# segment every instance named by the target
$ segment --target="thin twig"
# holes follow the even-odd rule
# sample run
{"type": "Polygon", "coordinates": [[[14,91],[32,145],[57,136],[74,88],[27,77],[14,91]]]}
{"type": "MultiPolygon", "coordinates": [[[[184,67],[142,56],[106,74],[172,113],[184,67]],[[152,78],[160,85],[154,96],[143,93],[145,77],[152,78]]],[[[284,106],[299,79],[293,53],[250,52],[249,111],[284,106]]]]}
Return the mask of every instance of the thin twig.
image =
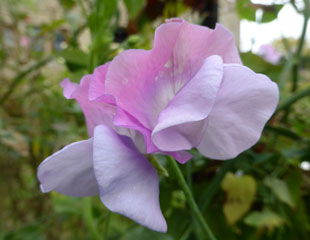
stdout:
{"type": "Polygon", "coordinates": [[[27,75],[45,65],[52,60],[54,56],[50,56],[48,57],[43,59],[35,64],[31,66],[26,70],[18,74],[12,81],[8,89],[3,95],[0,99],[0,105],[3,105],[6,100],[7,100],[14,91],[17,86],[24,80],[27,75]]]}

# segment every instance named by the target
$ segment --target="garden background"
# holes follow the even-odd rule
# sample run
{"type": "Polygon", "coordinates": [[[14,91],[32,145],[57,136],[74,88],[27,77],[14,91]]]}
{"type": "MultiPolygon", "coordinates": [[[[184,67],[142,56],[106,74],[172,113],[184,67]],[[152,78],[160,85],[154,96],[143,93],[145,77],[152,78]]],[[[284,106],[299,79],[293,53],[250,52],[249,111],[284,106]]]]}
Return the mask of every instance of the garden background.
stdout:
{"type": "Polygon", "coordinates": [[[36,175],[37,168],[42,160],[67,144],[87,138],[87,132],[83,115],[76,102],[64,98],[59,83],[67,77],[76,82],[96,67],[110,60],[124,49],[133,48],[151,49],[154,31],[166,18],[182,17],[191,22],[211,27],[218,21],[228,26],[235,33],[237,45],[239,43],[239,24],[242,19],[262,25],[277,20],[278,13],[289,5],[303,19],[299,36],[289,38],[284,35],[276,40],[270,38],[270,45],[262,46],[259,50],[255,49],[255,36],[249,50],[241,53],[243,63],[258,73],[266,74],[278,84],[281,94],[280,102],[274,115],[266,126],[259,142],[253,147],[232,160],[220,161],[207,159],[194,150],[195,159],[182,166],[182,170],[199,206],[217,239],[247,239],[310,240],[310,50],[308,21],[310,14],[310,0],[278,0],[268,4],[247,0],[226,1],[206,0],[59,0],[42,1],[38,0],[0,0],[0,211],[0,240],[73,239],[101,239],[142,240],[146,239],[175,240],[204,239],[191,216],[185,197],[172,173],[168,176],[170,167],[160,175],[160,204],[168,223],[168,234],[153,232],[117,214],[110,214],[97,197],[81,199],[68,197],[54,192],[42,195],[36,175]]]}

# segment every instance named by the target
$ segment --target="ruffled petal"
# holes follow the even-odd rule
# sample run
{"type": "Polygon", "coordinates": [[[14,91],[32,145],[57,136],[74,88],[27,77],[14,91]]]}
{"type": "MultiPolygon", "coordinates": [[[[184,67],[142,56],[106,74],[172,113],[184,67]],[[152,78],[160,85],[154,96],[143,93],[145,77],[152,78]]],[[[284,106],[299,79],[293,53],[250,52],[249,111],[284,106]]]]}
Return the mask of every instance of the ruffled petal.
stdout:
{"type": "Polygon", "coordinates": [[[228,64],[224,66],[224,77],[214,106],[208,117],[208,124],[203,139],[198,148],[201,153],[210,158],[222,160],[234,158],[243,151],[251,147],[259,140],[264,126],[275,110],[279,97],[278,86],[266,76],[261,74],[257,74],[248,68],[241,65],[228,64]]]}
{"type": "Polygon", "coordinates": [[[105,83],[105,79],[106,75],[110,62],[108,62],[103,65],[98,67],[94,70],[92,81],[90,81],[89,88],[89,98],[90,100],[94,100],[104,95],[105,83]]]}
{"type": "Polygon", "coordinates": [[[130,137],[134,143],[139,152],[143,154],[160,153],[167,154],[172,156],[179,162],[183,164],[189,160],[194,156],[187,151],[169,152],[162,152],[156,147],[152,141],[151,136],[151,131],[142,126],[138,121],[129,114],[118,107],[117,113],[114,119],[115,129],[118,134],[130,137]]]}
{"type": "Polygon", "coordinates": [[[109,104],[102,101],[101,102],[97,101],[90,101],[88,97],[90,83],[93,79],[93,75],[85,75],[82,79],[80,85],[70,82],[69,78],[61,82],[61,86],[63,87],[64,91],[64,96],[69,99],[75,99],[79,104],[85,116],[87,125],[88,131],[89,136],[93,136],[93,132],[95,127],[100,124],[104,124],[109,126],[113,126],[113,118],[115,114],[116,110],[114,105],[109,104]]]}
{"type": "Polygon", "coordinates": [[[162,25],[156,30],[153,50],[148,51],[142,50],[127,50],[118,55],[111,63],[107,72],[105,89],[106,93],[115,96],[116,104],[129,113],[134,117],[145,127],[152,130],[156,124],[160,112],[167,107],[169,103],[188,81],[193,78],[201,67],[203,62],[208,56],[215,55],[221,56],[225,62],[235,62],[240,63],[239,55],[234,42],[233,34],[221,25],[218,25],[214,30],[201,26],[190,24],[181,19],[173,19],[162,25]]]}
{"type": "Polygon", "coordinates": [[[131,139],[126,136],[118,135],[115,131],[108,127],[101,125],[95,128],[94,143],[94,167],[96,178],[98,182],[101,200],[108,209],[126,216],[130,218],[138,223],[156,231],[165,232],[167,229],[167,224],[161,212],[159,204],[159,188],[158,175],[149,162],[138,152],[131,139]]]}
{"type": "Polygon", "coordinates": [[[118,106],[117,111],[117,112],[114,119],[114,124],[118,133],[122,135],[125,135],[131,138],[134,142],[136,146],[140,151],[140,153],[144,153],[142,154],[149,153],[147,154],[152,153],[158,151],[158,149],[153,143],[151,139],[151,131],[143,126],[141,123],[128,113],[119,107],[118,106]],[[143,136],[143,139],[140,138],[140,136],[143,136]]]}
{"type": "Polygon", "coordinates": [[[51,191],[55,191],[67,195],[77,197],[82,197],[96,195],[99,193],[97,182],[94,174],[92,153],[93,143],[92,139],[82,141],[73,143],[65,147],[43,161],[38,168],[37,176],[41,184],[41,190],[45,193],[51,191]]]}
{"type": "Polygon", "coordinates": [[[207,27],[194,24],[191,24],[180,18],[174,18],[166,20],[167,24],[176,23],[182,24],[182,27],[179,33],[179,35],[175,44],[174,55],[178,55],[179,60],[184,61],[191,63],[198,61],[202,62],[206,58],[213,55],[218,55],[222,58],[224,63],[235,63],[240,64],[242,63],[240,57],[237,46],[235,42],[234,35],[231,31],[221,24],[217,23],[215,29],[211,29],[207,27]]]}
{"type": "Polygon", "coordinates": [[[207,123],[206,119],[213,106],[222,80],[223,70],[223,63],[221,58],[215,55],[210,57],[205,60],[202,66],[195,76],[179,91],[175,97],[164,110],[160,113],[157,124],[152,133],[152,139],[155,145],[162,151],[171,151],[188,150],[199,145],[207,123]]]}

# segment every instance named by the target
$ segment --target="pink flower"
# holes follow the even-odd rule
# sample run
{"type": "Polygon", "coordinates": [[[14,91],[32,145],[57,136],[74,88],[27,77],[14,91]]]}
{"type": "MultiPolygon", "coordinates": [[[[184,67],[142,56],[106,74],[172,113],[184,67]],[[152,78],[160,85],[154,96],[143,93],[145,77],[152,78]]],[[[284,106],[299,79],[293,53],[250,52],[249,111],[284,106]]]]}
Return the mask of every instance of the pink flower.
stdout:
{"type": "Polygon", "coordinates": [[[24,47],[28,47],[30,43],[30,39],[26,36],[22,36],[20,39],[20,46],[24,47]]]}
{"type": "Polygon", "coordinates": [[[90,99],[96,100],[108,95],[113,96],[118,107],[127,113],[123,115],[115,115],[114,124],[132,128],[143,128],[147,146],[147,154],[158,150],[168,152],[173,151],[188,150],[195,147],[205,156],[216,159],[228,159],[233,158],[256,143],[260,137],[263,127],[274,111],[278,101],[278,90],[277,85],[264,75],[257,74],[241,64],[238,52],[235,46],[233,35],[219,23],[214,30],[199,26],[190,24],[181,19],[171,19],[156,30],[153,50],[148,51],[144,50],[127,50],[118,55],[109,65],[105,78],[96,78],[90,84],[90,99]],[[130,124],[127,118],[128,113],[131,115],[130,124]]]}
{"type": "Polygon", "coordinates": [[[259,54],[264,60],[273,64],[276,64],[281,60],[282,54],[275,49],[273,45],[269,44],[264,44],[266,45],[261,45],[260,49],[259,50],[259,54]]]}
{"type": "Polygon", "coordinates": [[[265,124],[274,111],[278,101],[278,90],[276,85],[265,76],[254,72],[242,65],[231,33],[221,25],[217,25],[215,30],[190,24],[180,19],[171,19],[156,30],[153,50],[148,51],[142,50],[126,50],[112,61],[96,69],[93,74],[85,76],[81,81],[80,85],[72,83],[67,79],[62,82],[65,98],[76,99],[83,110],[86,120],[90,139],[68,145],[42,162],[38,170],[38,178],[43,192],[54,191],[68,195],[81,197],[99,194],[101,201],[112,211],[120,213],[153,230],[165,232],[168,227],[160,210],[159,201],[158,175],[145,156],[160,153],[171,155],[182,164],[192,157],[185,151],[195,147],[207,157],[218,159],[228,159],[234,157],[257,142],[265,124]]]}

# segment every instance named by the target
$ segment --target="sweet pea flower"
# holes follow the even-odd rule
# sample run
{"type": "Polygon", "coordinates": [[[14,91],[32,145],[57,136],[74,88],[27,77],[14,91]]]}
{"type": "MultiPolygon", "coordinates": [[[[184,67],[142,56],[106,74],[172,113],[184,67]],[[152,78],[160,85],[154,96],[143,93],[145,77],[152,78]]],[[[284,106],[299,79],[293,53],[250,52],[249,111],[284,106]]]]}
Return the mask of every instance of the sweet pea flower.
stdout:
{"type": "Polygon", "coordinates": [[[169,154],[182,164],[192,157],[186,150],[196,147],[205,156],[216,159],[231,159],[257,142],[265,124],[274,111],[278,101],[278,90],[276,84],[263,75],[255,73],[241,63],[233,36],[226,28],[218,23],[214,30],[188,23],[181,19],[170,19],[156,30],[153,49],[148,51],[144,50],[128,50],[121,53],[110,62],[95,69],[93,74],[84,76],[79,85],[71,82],[67,79],[62,82],[65,98],[77,100],[84,113],[90,139],[70,144],[43,161],[37,170],[42,192],[54,191],[72,196],[81,197],[99,195],[102,202],[110,210],[124,215],[153,230],[164,232],[168,229],[159,205],[158,174],[147,159],[147,154],[169,154]]]}
{"type": "Polygon", "coordinates": [[[118,107],[122,109],[126,114],[117,114],[114,119],[114,124],[134,128],[143,129],[143,134],[146,140],[147,153],[162,151],[168,152],[173,151],[188,150],[196,147],[206,157],[221,160],[233,158],[256,143],[259,139],[264,126],[274,111],[278,102],[279,95],[277,85],[264,75],[255,73],[248,68],[242,65],[234,40],[233,34],[220,24],[213,30],[201,26],[190,24],[182,19],[170,19],[156,30],[153,49],[149,51],[143,50],[128,50],[121,53],[109,64],[105,78],[96,77],[90,84],[89,98],[93,100],[97,100],[106,96],[113,96],[118,107]],[[132,118],[128,121],[128,113],[132,118]]]}

